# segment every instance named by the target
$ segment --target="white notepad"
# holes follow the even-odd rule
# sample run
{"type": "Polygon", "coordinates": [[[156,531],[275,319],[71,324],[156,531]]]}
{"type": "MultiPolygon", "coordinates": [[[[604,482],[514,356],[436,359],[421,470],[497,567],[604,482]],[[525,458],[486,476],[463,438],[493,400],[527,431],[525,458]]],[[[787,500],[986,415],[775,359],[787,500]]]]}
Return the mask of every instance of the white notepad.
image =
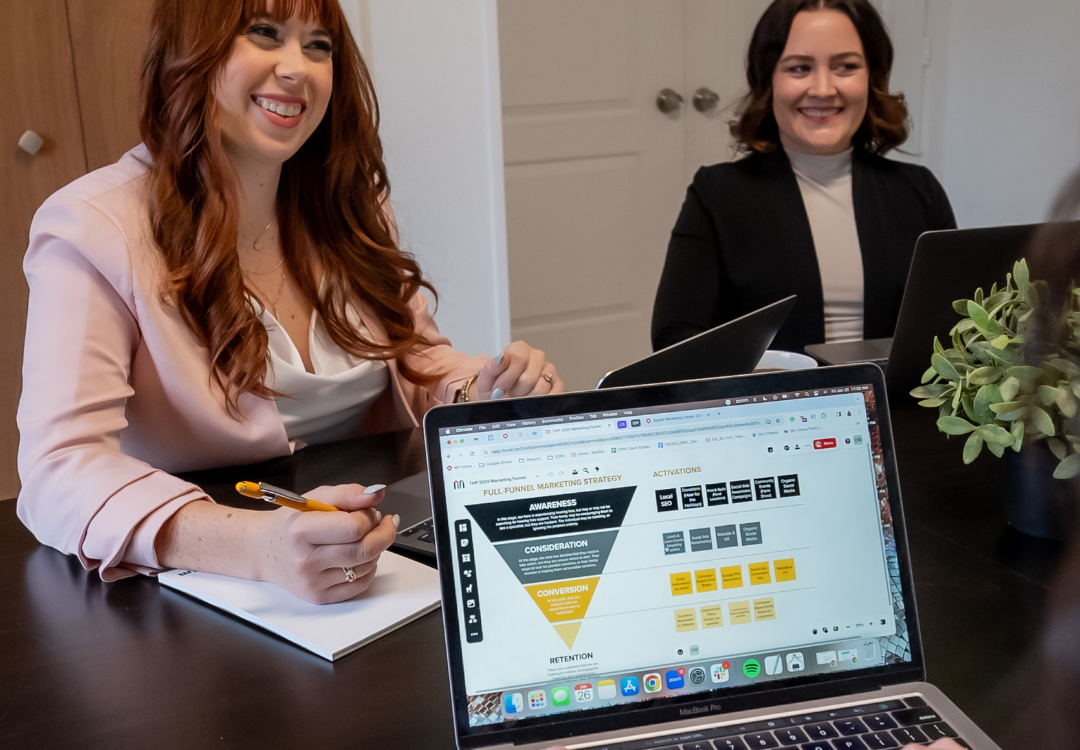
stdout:
{"type": "Polygon", "coordinates": [[[422,564],[389,552],[384,552],[380,557],[376,575],[369,589],[356,599],[335,604],[317,605],[309,603],[272,584],[192,571],[174,570],[159,574],[158,579],[163,585],[194,597],[272,632],[328,660],[332,661],[386,634],[437,608],[440,603],[440,589],[437,571],[422,564]]]}

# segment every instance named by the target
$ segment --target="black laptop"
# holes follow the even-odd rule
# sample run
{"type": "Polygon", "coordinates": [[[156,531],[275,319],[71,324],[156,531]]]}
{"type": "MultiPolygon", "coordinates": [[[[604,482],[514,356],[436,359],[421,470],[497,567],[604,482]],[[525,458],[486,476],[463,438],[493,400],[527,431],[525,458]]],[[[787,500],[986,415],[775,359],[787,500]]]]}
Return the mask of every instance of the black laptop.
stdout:
{"type": "Polygon", "coordinates": [[[976,750],[994,750],[994,743],[926,679],[883,375],[874,365],[846,366],[435,407],[424,420],[457,747],[538,750],[554,744],[610,750],[742,750],[796,746],[804,750],[868,750],[952,736],[976,750]]]}
{"type": "Polygon", "coordinates": [[[910,390],[918,386],[922,375],[929,365],[934,335],[945,344],[951,330],[960,319],[951,306],[954,300],[971,298],[980,285],[987,292],[994,283],[1001,285],[1017,260],[1024,256],[1037,230],[1045,225],[1034,224],[972,229],[925,232],[917,241],[893,338],[806,346],[806,353],[826,364],[844,364],[849,362],[872,361],[886,368],[886,379],[890,396],[895,400],[906,398],[910,390]]]}

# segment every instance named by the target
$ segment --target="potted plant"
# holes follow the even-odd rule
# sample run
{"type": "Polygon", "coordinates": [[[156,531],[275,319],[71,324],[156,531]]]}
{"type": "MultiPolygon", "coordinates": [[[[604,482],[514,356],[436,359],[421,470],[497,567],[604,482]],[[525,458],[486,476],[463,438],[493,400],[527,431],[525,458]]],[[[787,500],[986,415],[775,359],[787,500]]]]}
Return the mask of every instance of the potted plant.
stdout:
{"type": "Polygon", "coordinates": [[[1069,289],[1068,301],[1058,315],[1048,315],[1041,306],[1051,304],[1046,283],[1030,280],[1026,260],[1019,260],[1001,288],[995,284],[986,295],[980,287],[972,298],[953,302],[954,309],[963,317],[950,332],[950,347],[945,348],[935,336],[930,368],[924,373],[921,386],[911,391],[921,406],[939,409],[937,427],[948,435],[967,436],[963,452],[964,463],[971,464],[985,448],[999,458],[1008,450],[1019,452],[1026,445],[1042,443],[1054,457],[1053,478],[1068,479],[1080,474],[1080,426],[1075,418],[1080,404],[1080,367],[1076,362],[1080,344],[1080,289],[1069,289]],[[1036,321],[1042,326],[1036,345],[1034,336],[1036,321]]]}

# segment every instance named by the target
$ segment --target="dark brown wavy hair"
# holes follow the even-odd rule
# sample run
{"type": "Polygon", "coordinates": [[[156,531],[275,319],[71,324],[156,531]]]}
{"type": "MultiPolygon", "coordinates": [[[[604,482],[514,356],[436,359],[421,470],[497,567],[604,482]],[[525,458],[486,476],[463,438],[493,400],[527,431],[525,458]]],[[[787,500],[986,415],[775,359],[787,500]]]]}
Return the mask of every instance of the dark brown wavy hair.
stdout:
{"type": "Polygon", "coordinates": [[[320,316],[332,340],[354,356],[397,361],[403,376],[415,383],[431,383],[436,377],[410,368],[403,358],[414,346],[430,343],[417,332],[409,301],[422,286],[435,294],[413,258],[399,250],[390,221],[382,209],[390,191],[378,133],[379,113],[373,85],[337,0],[156,0],[142,73],[140,135],[153,157],[148,198],[150,225],[168,271],[164,295],[210,355],[212,378],[225,394],[226,408],[236,416],[240,395],[249,392],[264,398],[276,395],[264,384],[268,361],[268,337],[247,294],[236,250],[238,233],[238,179],[222,144],[212,88],[236,37],[251,19],[266,16],[283,23],[297,12],[305,20],[320,23],[332,37],[333,92],[324,119],[298,152],[283,165],[275,208],[287,270],[320,316]],[[361,306],[379,319],[389,339],[384,345],[360,334],[345,315],[349,304],[361,306]]]}
{"type": "Polygon", "coordinates": [[[869,71],[869,95],[867,111],[863,122],[853,138],[853,144],[879,156],[904,143],[908,135],[908,112],[903,94],[889,93],[889,82],[894,55],[893,46],[880,16],[868,0],[775,0],[766,10],[755,28],[747,55],[746,72],[749,91],[740,104],[737,118],[730,123],[730,130],[741,151],[766,153],[778,150],[781,146],[779,129],[773,111],[772,78],[786,45],[794,17],[801,11],[834,10],[842,12],[851,19],[861,39],[869,71]]]}

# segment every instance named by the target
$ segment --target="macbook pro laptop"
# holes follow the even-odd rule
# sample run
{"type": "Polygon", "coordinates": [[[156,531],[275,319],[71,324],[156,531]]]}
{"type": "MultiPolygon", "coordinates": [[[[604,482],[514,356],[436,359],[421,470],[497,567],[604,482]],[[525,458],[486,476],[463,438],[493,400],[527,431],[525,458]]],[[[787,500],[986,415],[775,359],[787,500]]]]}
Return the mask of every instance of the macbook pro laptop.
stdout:
{"type": "MultiPolygon", "coordinates": [[[[776,302],[654,353],[648,357],[608,373],[598,382],[597,389],[604,388],[739,374],[752,372],[794,306],[798,297],[792,295],[776,302]]],[[[405,479],[388,487],[382,506],[385,512],[402,514],[402,524],[395,543],[395,549],[422,557],[435,558],[435,551],[429,507],[428,482],[426,471],[405,479]]]]}
{"type": "Polygon", "coordinates": [[[988,293],[993,284],[1003,285],[1015,262],[1026,254],[1034,236],[1042,228],[1053,228],[1049,223],[972,229],[925,232],[916,244],[894,335],[891,339],[872,339],[867,341],[809,345],[805,352],[824,364],[844,364],[852,362],[871,361],[885,369],[888,391],[894,401],[907,398],[910,390],[918,386],[922,375],[929,365],[935,335],[947,346],[951,330],[961,318],[952,307],[953,301],[972,297],[976,288],[981,287],[988,293]]]}
{"type": "Polygon", "coordinates": [[[952,736],[968,747],[988,750],[997,747],[937,689],[924,681],[924,666],[883,374],[873,365],[847,366],[435,407],[424,420],[456,738],[458,748],[569,748],[727,750],[797,746],[806,750],[864,750],[952,736]]]}

